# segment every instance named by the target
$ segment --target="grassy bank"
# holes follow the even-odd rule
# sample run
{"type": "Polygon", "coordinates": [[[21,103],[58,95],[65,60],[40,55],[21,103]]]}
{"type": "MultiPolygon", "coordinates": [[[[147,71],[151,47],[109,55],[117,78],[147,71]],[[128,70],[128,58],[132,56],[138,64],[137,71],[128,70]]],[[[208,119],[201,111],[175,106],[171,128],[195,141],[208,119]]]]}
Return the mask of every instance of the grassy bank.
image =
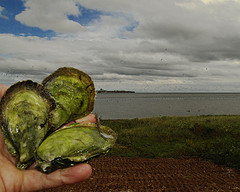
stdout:
{"type": "Polygon", "coordinates": [[[192,116],[190,117],[161,117],[141,119],[121,120],[106,120],[102,121],[102,124],[110,127],[118,133],[118,139],[116,144],[113,149],[109,153],[109,155],[128,156],[151,157],[149,158],[160,157],[172,157],[176,158],[182,156],[196,156],[205,160],[209,160],[215,163],[240,169],[240,116],[192,116]]]}

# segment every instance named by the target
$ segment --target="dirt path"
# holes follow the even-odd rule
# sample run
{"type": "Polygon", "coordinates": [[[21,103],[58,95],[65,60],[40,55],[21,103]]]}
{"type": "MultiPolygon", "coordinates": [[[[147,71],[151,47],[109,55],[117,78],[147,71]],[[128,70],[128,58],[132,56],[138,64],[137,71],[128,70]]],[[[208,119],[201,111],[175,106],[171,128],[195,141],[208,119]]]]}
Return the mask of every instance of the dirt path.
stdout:
{"type": "Polygon", "coordinates": [[[53,189],[45,190],[44,192],[86,192],[103,192],[107,191],[128,192],[154,191],[165,192],[196,192],[200,191],[207,192],[213,191],[224,192],[240,192],[240,171],[216,165],[212,163],[193,158],[174,159],[170,158],[160,158],[152,159],[133,157],[113,157],[103,156],[93,159],[89,162],[93,168],[93,173],[89,180],[77,184],[65,186],[53,189]]]}

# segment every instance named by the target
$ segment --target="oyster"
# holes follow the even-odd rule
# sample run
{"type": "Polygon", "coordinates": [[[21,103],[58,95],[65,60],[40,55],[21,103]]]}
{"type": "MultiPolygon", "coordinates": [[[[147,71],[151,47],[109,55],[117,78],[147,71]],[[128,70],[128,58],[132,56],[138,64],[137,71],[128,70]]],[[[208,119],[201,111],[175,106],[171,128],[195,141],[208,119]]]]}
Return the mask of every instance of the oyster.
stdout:
{"type": "Polygon", "coordinates": [[[40,84],[27,80],[28,81],[19,82],[11,86],[6,92],[2,98],[0,105],[0,124],[1,128],[7,147],[9,151],[12,155],[17,157],[18,162],[17,167],[22,169],[27,167],[32,161],[34,156],[34,152],[38,147],[44,138],[49,129],[49,112],[55,108],[55,101],[51,97],[40,84]]]}
{"type": "Polygon", "coordinates": [[[54,98],[56,102],[57,107],[53,112],[52,119],[51,121],[53,125],[53,129],[55,130],[65,123],[67,123],[78,118],[83,117],[87,115],[93,110],[95,97],[95,90],[93,82],[91,78],[85,73],[77,69],[69,67],[60,68],[49,76],[44,79],[42,83],[43,85],[50,93],[54,98]]]}
{"type": "Polygon", "coordinates": [[[17,167],[21,169],[25,169],[35,160],[39,169],[47,173],[59,168],[68,167],[93,157],[107,152],[114,144],[116,140],[116,134],[110,128],[99,125],[97,115],[96,117],[97,125],[93,124],[81,125],[77,123],[66,125],[59,129],[59,127],[76,119],[87,115],[93,110],[95,97],[96,93],[92,79],[85,73],[73,68],[65,67],[59,69],[49,76],[44,79],[41,85],[30,80],[19,82],[11,86],[5,93],[0,102],[0,127],[6,143],[9,152],[17,158],[17,167]]]}
{"type": "Polygon", "coordinates": [[[60,168],[68,167],[80,162],[86,161],[88,159],[106,152],[113,146],[116,140],[116,133],[109,128],[105,126],[101,126],[101,130],[103,134],[108,137],[104,138],[101,136],[97,127],[94,123],[86,126],[75,123],[70,125],[62,127],[51,134],[44,140],[36,151],[35,155],[37,167],[44,172],[48,173],[60,168]]]}

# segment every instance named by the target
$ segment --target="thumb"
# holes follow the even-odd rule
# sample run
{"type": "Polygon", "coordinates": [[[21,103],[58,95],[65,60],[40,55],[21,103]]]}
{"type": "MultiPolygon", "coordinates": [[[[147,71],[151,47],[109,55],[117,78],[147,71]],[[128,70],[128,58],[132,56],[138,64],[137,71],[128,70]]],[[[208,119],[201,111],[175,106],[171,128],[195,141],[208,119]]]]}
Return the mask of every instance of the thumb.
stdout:
{"type": "Polygon", "coordinates": [[[45,174],[40,172],[36,170],[28,170],[23,173],[24,174],[24,178],[22,191],[35,191],[50,188],[56,187],[67,184],[72,184],[85,180],[89,178],[92,172],[92,167],[88,164],[79,164],[72,167],[64,169],[60,169],[53,172],[49,174],[45,174]]]}
{"type": "Polygon", "coordinates": [[[1,98],[4,94],[8,88],[8,86],[1,84],[0,85],[0,101],[1,99],[1,98]]]}

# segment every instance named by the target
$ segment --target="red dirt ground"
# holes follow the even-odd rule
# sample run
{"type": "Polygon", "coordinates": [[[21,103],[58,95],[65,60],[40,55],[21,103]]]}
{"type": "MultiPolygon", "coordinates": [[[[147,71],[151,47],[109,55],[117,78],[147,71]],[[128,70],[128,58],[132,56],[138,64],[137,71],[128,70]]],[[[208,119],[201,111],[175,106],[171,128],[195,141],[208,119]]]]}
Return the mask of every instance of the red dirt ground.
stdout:
{"type": "Polygon", "coordinates": [[[213,164],[212,162],[202,161],[196,158],[188,157],[179,159],[165,158],[157,158],[153,159],[134,157],[118,157],[102,156],[94,159],[89,162],[93,168],[92,176],[87,180],[77,184],[64,186],[52,189],[45,190],[41,192],[111,192],[143,192],[148,191],[155,192],[153,191],[166,192],[200,192],[198,191],[207,192],[240,192],[240,171],[213,164]]]}

